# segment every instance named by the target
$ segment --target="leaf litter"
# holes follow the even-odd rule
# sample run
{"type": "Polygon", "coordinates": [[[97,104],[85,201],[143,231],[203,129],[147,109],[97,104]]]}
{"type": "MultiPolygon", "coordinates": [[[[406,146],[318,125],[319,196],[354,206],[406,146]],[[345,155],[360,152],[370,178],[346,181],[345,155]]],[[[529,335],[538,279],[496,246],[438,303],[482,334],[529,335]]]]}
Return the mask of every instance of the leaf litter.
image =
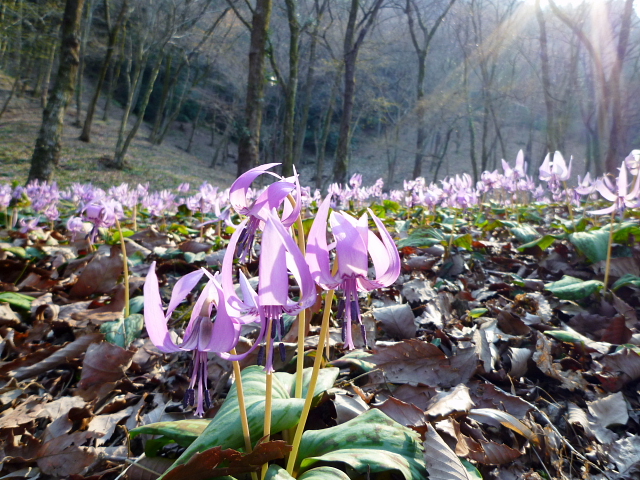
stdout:
{"type": "MultiPolygon", "coordinates": [[[[361,299],[371,349],[343,354],[339,329],[331,329],[331,364],[341,369],[335,385],[312,411],[310,421],[314,428],[330,428],[376,409],[420,435],[430,478],[448,480],[487,478],[636,478],[640,471],[640,426],[638,384],[640,369],[637,280],[622,277],[637,274],[636,262],[616,260],[612,274],[620,286],[604,296],[590,278],[601,264],[586,265],[585,256],[570,253],[581,243],[559,242],[543,250],[525,249],[505,232],[495,231],[492,241],[474,241],[471,248],[446,259],[444,248],[402,247],[403,271],[396,285],[361,299]],[[566,283],[568,274],[577,280],[566,283]]],[[[40,258],[24,258],[3,250],[0,276],[0,474],[26,478],[116,479],[132,462],[143,466],[128,468],[129,478],[156,478],[197,435],[215,415],[230,388],[230,363],[211,360],[208,375],[215,396],[204,420],[196,420],[181,401],[188,386],[188,354],[163,355],[147,340],[145,332],[124,329],[121,247],[102,245],[95,253],[80,253],[71,246],[39,244],[40,258]],[[176,421],[195,422],[182,444],[159,442],[147,434],[130,439],[127,432],[143,425],[176,421]],[[157,457],[143,458],[150,446],[156,449],[157,457]]],[[[157,261],[165,298],[178,277],[203,265],[218,266],[224,242],[149,228],[127,238],[127,250],[135,277],[131,277],[133,306],[150,261],[157,261]]],[[[194,458],[182,468],[191,478],[206,465],[220,474],[255,471],[262,459],[249,459],[241,452],[219,449],[194,458]]],[[[264,443],[264,458],[279,458],[287,453],[283,441],[264,443]]],[[[316,308],[306,343],[308,350],[318,343],[319,316],[316,308]]],[[[192,298],[176,312],[174,325],[179,331],[192,304],[192,298]]],[[[363,346],[359,329],[353,329],[356,346],[363,346]]],[[[244,348],[248,348],[256,334],[248,330],[244,348]]],[[[289,370],[293,346],[281,368],[289,370]]],[[[295,334],[290,332],[286,343],[293,345],[295,334]]]]}

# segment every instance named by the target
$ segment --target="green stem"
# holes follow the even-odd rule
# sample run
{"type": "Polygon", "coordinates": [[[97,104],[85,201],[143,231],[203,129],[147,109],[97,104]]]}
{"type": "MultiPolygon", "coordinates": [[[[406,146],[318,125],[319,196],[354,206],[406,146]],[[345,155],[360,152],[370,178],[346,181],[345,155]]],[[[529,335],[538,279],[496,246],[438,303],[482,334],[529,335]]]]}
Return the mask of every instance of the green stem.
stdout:
{"type": "Polygon", "coordinates": [[[615,209],[611,215],[610,229],[609,234],[607,254],[605,269],[604,288],[604,292],[607,292],[608,284],[610,268],[612,248],[613,237],[613,233],[615,217],[615,209]]]}
{"type": "Polygon", "coordinates": [[[124,281],[125,291],[125,318],[130,317],[130,296],[129,279],[129,275],[127,257],[125,241],[119,220],[116,217],[116,225],[120,236],[120,240],[123,258],[124,281]]]}
{"type": "MultiPolygon", "coordinates": [[[[271,372],[267,372],[266,375],[265,409],[263,433],[264,441],[269,441],[270,439],[272,414],[272,401],[273,379],[271,372]]],[[[266,333],[267,340],[266,344],[267,366],[269,361],[274,359],[267,358],[271,355],[271,347],[272,341],[271,336],[272,322],[271,318],[268,323],[268,327],[266,333]]],[[[264,480],[268,469],[268,462],[262,465],[261,479],[264,480]]]]}
{"type": "Polygon", "coordinates": [[[329,322],[333,298],[334,294],[334,290],[329,290],[326,295],[321,329],[315,356],[311,378],[309,384],[306,398],[300,420],[296,429],[291,452],[287,464],[287,471],[292,477],[300,445],[301,439],[311,407],[315,389],[323,356],[322,354],[324,345],[327,340],[329,329],[329,322]]]}
{"type": "MultiPolygon", "coordinates": [[[[245,445],[245,453],[251,453],[252,449],[248,420],[244,395],[240,365],[238,361],[232,361],[233,368],[236,384],[236,389],[237,393],[239,410],[241,418],[241,425],[242,427],[245,445]]],[[[258,480],[256,472],[251,472],[252,480],[258,480]]],[[[234,347],[230,352],[232,355],[236,355],[236,351],[234,347]]]]}
{"type": "MultiPolygon", "coordinates": [[[[304,349],[306,328],[306,310],[302,310],[298,315],[298,329],[297,352],[296,379],[295,398],[302,398],[303,390],[304,349]]],[[[296,229],[298,246],[303,256],[306,254],[306,248],[304,230],[301,215],[296,220],[296,229]]],[[[295,208],[295,201],[290,193],[287,197],[293,208],[295,208]]]]}
{"type": "Polygon", "coordinates": [[[137,230],[137,205],[136,203],[133,207],[132,214],[132,228],[135,233],[137,230]]]}
{"type": "MultiPolygon", "coordinates": [[[[567,206],[570,219],[573,225],[574,221],[573,210],[571,204],[571,200],[572,199],[567,196],[567,206]]],[[[563,185],[565,189],[565,195],[568,191],[568,188],[566,182],[567,181],[563,181],[563,185]]]]}

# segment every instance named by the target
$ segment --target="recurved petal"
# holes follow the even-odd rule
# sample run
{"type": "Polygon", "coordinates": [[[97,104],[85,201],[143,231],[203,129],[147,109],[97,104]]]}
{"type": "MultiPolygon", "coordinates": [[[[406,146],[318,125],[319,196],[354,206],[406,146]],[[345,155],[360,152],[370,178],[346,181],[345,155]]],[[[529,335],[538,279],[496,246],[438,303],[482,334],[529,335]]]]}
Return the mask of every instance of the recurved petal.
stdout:
{"type": "Polygon", "coordinates": [[[393,239],[381,220],[370,210],[369,212],[378,229],[382,242],[371,232],[369,238],[369,253],[373,261],[376,274],[376,281],[383,286],[388,286],[397,280],[401,270],[401,263],[398,250],[393,239]]]}
{"type": "Polygon", "coordinates": [[[144,313],[145,325],[150,339],[159,350],[165,353],[177,352],[181,349],[173,342],[167,328],[167,321],[162,306],[157,277],[155,271],[155,262],[153,262],[146,277],[143,289],[144,299],[144,313]]]}
{"type": "Polygon", "coordinates": [[[278,178],[280,178],[277,174],[267,171],[271,168],[280,164],[278,163],[271,163],[256,167],[239,176],[232,185],[229,192],[229,200],[234,209],[239,213],[246,214],[248,209],[247,194],[251,184],[258,176],[265,173],[270,174],[278,178]]]}
{"type": "Polygon", "coordinates": [[[273,216],[270,216],[266,222],[262,237],[261,252],[259,260],[259,276],[258,301],[260,306],[275,305],[279,305],[284,306],[288,305],[288,272],[286,262],[286,250],[284,242],[275,225],[273,216]]]}
{"type": "Polygon", "coordinates": [[[285,200],[288,194],[296,188],[293,183],[283,181],[279,181],[268,186],[255,202],[251,208],[249,208],[247,214],[258,218],[264,222],[273,209],[278,209],[279,207],[285,200]]]}
{"type": "Polygon", "coordinates": [[[197,285],[204,273],[202,270],[196,270],[180,278],[174,286],[168,308],[167,307],[166,318],[170,317],[173,312],[177,307],[197,285]]]}
{"type": "Polygon", "coordinates": [[[363,277],[367,277],[368,266],[367,233],[363,239],[361,229],[350,221],[348,214],[333,212],[330,216],[330,221],[334,237],[336,240],[336,249],[338,257],[338,278],[343,278],[354,275],[363,277]]]}
{"type": "Polygon", "coordinates": [[[330,207],[331,195],[327,195],[319,207],[307,238],[307,243],[306,262],[308,264],[313,280],[324,288],[333,288],[336,282],[334,278],[331,274],[331,270],[329,254],[329,248],[327,244],[327,220],[328,212],[330,207]]]}
{"type": "Polygon", "coordinates": [[[616,204],[614,203],[609,207],[602,209],[594,211],[585,212],[592,215],[602,215],[609,214],[615,211],[616,209],[616,204]]]}

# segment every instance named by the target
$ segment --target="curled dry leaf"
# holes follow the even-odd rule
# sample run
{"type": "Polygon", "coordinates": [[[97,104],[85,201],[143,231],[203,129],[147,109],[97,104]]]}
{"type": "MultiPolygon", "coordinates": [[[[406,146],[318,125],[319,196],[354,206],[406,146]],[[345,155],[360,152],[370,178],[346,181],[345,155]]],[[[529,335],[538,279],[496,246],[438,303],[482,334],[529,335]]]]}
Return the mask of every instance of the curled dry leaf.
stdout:
{"type": "Polygon", "coordinates": [[[117,280],[122,273],[123,264],[119,246],[111,246],[110,255],[97,253],[86,266],[80,275],[78,280],[69,293],[73,297],[79,298],[86,297],[95,293],[106,293],[112,290],[116,285],[117,280]]]}
{"type": "Polygon", "coordinates": [[[425,436],[424,447],[424,456],[426,465],[430,480],[470,480],[472,479],[467,470],[457,456],[442,439],[432,426],[428,426],[425,436]]]}
{"type": "Polygon", "coordinates": [[[230,449],[223,449],[219,446],[193,455],[187,463],[178,466],[169,471],[162,479],[167,480],[181,480],[187,478],[191,480],[205,480],[210,478],[231,475],[237,475],[257,471],[261,468],[262,464],[272,460],[283,458],[293,448],[284,441],[260,442],[251,453],[246,454],[230,449]],[[225,467],[217,467],[225,461],[225,467]]]}
{"type": "Polygon", "coordinates": [[[459,384],[449,392],[441,392],[431,399],[425,413],[432,420],[443,418],[456,413],[467,413],[474,405],[469,393],[469,389],[463,384],[459,384]]]}
{"type": "Polygon", "coordinates": [[[74,341],[69,343],[62,348],[38,362],[32,365],[19,368],[8,374],[19,380],[37,376],[47,372],[64,363],[84,353],[90,345],[101,340],[103,335],[95,333],[82,336],[74,341]]]}
{"type": "Polygon", "coordinates": [[[83,363],[81,378],[77,386],[86,393],[82,396],[87,400],[100,397],[103,394],[102,389],[109,390],[111,384],[123,378],[126,370],[131,364],[134,352],[106,342],[91,345],[87,351],[83,363]]]}
{"type": "Polygon", "coordinates": [[[412,404],[404,402],[394,397],[390,397],[381,404],[376,406],[375,407],[397,422],[404,426],[414,426],[423,425],[427,422],[423,410],[412,404]]]}
{"type": "Polygon", "coordinates": [[[625,425],[629,419],[628,406],[621,391],[607,396],[591,402],[587,402],[589,411],[596,421],[605,427],[616,425],[625,425]]]}
{"type": "Polygon", "coordinates": [[[416,330],[415,319],[410,304],[400,304],[374,309],[372,313],[375,319],[382,324],[384,331],[390,336],[397,339],[407,339],[416,337],[416,330]]]}
{"type": "Polygon", "coordinates": [[[488,424],[497,427],[501,425],[512,430],[526,438],[534,444],[539,445],[540,440],[536,434],[519,420],[508,413],[499,410],[486,408],[469,410],[468,417],[479,422],[488,424]]]}

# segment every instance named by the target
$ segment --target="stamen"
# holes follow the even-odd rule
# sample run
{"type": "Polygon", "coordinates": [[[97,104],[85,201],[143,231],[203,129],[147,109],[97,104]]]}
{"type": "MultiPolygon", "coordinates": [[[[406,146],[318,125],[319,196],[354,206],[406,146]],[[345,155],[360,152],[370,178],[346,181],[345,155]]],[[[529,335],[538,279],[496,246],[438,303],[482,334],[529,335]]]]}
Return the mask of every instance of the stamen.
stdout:
{"type": "Polygon", "coordinates": [[[194,389],[192,388],[188,388],[190,389],[187,389],[183,397],[183,408],[187,409],[186,408],[194,405],[195,395],[194,389]]]}
{"type": "Polygon", "coordinates": [[[360,327],[362,336],[364,344],[364,346],[367,350],[369,348],[367,340],[366,332],[365,327],[361,322],[360,327]]]}
{"type": "Polygon", "coordinates": [[[345,300],[341,298],[338,303],[337,310],[336,319],[340,319],[344,318],[345,308],[345,300]]]}
{"type": "Polygon", "coordinates": [[[257,359],[257,365],[262,366],[264,366],[265,362],[265,348],[262,344],[259,348],[257,359]]]}
{"type": "Polygon", "coordinates": [[[279,352],[282,363],[286,361],[286,351],[285,346],[283,343],[279,343],[279,352]]]}
{"type": "Polygon", "coordinates": [[[211,408],[212,407],[212,403],[209,389],[205,389],[204,392],[204,401],[205,409],[207,410],[211,408]]]}

